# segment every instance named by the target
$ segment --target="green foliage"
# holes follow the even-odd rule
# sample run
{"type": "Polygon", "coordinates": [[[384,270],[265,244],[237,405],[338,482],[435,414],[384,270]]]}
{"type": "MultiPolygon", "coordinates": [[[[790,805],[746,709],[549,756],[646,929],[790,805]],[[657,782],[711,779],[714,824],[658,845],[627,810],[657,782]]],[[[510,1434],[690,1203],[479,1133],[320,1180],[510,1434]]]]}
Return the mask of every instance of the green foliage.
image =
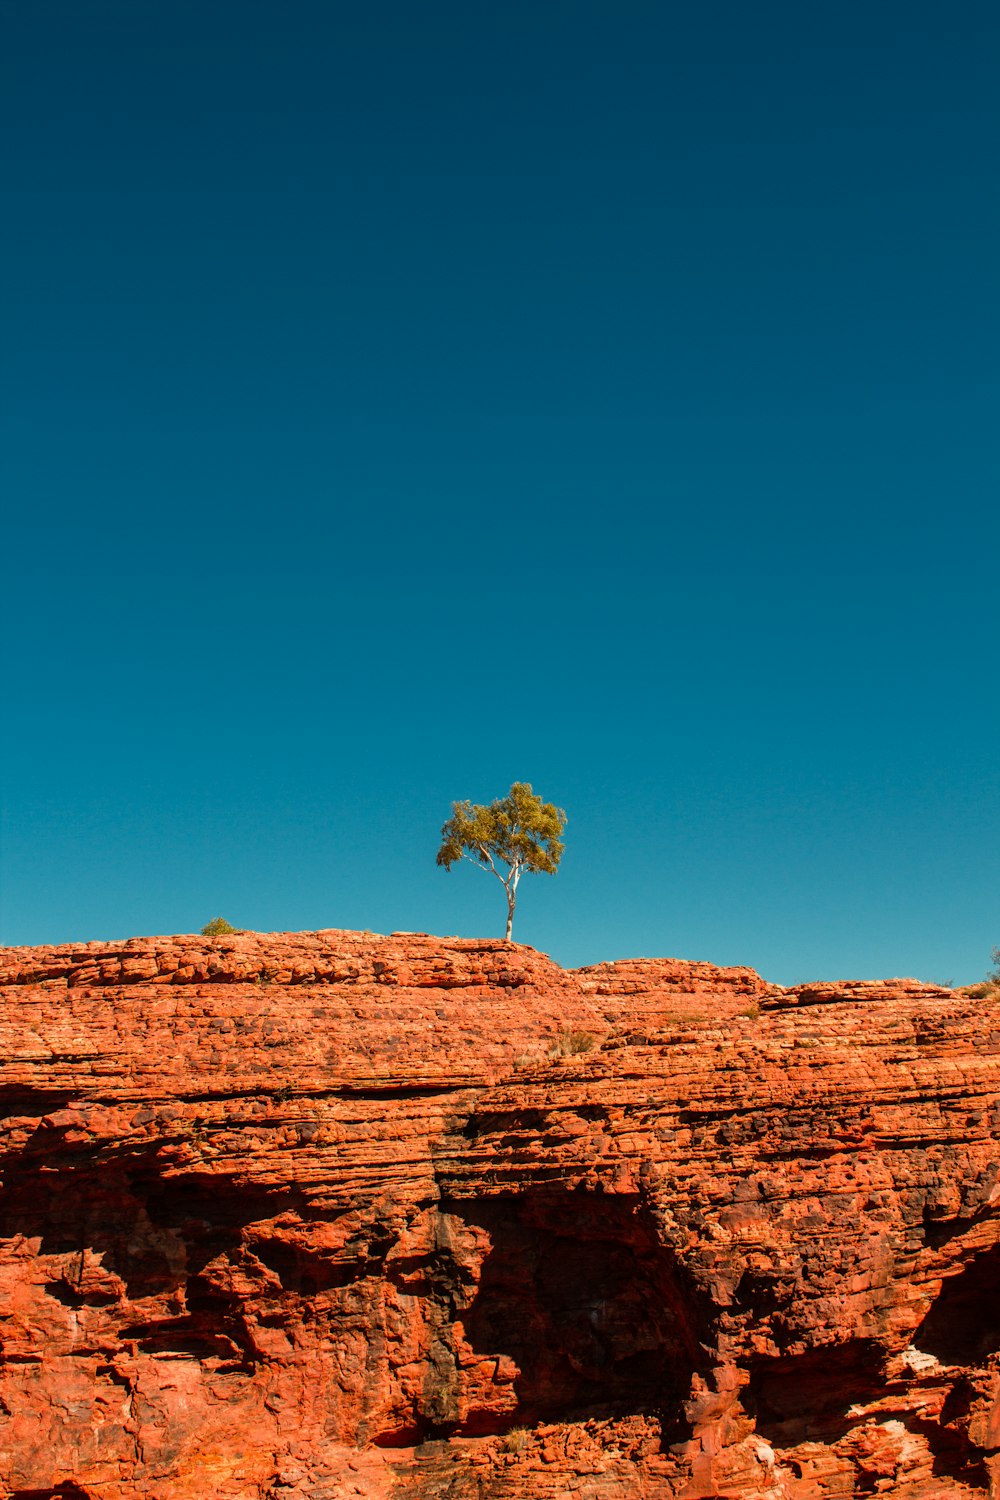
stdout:
{"type": "Polygon", "coordinates": [[[437,856],[437,864],[449,868],[461,859],[472,857],[488,868],[496,857],[510,866],[518,865],[534,872],[555,873],[564,848],[559,836],[565,827],[566,815],[552,804],[545,804],[528,783],[514,783],[506,796],[486,806],[474,805],[467,801],[453,803],[453,815],[442,828],[442,845],[437,856]]]}
{"type": "Polygon", "coordinates": [[[201,930],[201,935],[212,936],[234,934],[239,931],[220,915],[207,923],[201,930]]]}
{"type": "Polygon", "coordinates": [[[442,829],[442,843],[437,855],[437,864],[448,870],[462,859],[494,874],[506,888],[508,904],[506,938],[510,938],[518,883],[523,872],[555,874],[564,849],[561,836],[567,820],[564,812],[551,803],[544,803],[528,783],[514,783],[506,795],[488,805],[475,805],[468,801],[453,803],[451,816],[442,829]]]}

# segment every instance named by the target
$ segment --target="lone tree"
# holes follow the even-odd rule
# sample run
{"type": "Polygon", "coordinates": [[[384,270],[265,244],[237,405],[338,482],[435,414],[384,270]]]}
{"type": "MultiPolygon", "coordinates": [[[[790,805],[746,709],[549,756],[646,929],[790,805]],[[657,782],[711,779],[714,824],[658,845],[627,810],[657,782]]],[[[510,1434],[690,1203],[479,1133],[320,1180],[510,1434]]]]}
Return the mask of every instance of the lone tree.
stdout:
{"type": "Polygon", "coordinates": [[[564,812],[550,803],[543,803],[528,783],[514,783],[506,796],[486,806],[472,804],[468,801],[454,802],[452,815],[442,828],[442,844],[437,856],[437,864],[450,870],[453,865],[463,859],[486,871],[491,871],[504,886],[507,898],[506,940],[510,940],[518,884],[524,871],[555,874],[564,848],[560,838],[567,820],[564,812]]]}

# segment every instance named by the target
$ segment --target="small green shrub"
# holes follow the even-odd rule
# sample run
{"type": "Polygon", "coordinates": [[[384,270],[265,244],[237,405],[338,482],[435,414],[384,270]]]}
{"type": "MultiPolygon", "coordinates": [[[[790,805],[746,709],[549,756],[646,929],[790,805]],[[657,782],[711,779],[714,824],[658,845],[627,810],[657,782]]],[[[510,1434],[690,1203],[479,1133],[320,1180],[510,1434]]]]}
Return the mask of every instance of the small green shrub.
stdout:
{"type": "Polygon", "coordinates": [[[754,1002],[747,1006],[739,1012],[740,1016],[753,1020],[758,1019],[761,1013],[760,1006],[754,1002]]]}
{"type": "Polygon", "coordinates": [[[220,915],[207,923],[201,930],[201,935],[212,936],[235,934],[239,931],[220,915]]]}

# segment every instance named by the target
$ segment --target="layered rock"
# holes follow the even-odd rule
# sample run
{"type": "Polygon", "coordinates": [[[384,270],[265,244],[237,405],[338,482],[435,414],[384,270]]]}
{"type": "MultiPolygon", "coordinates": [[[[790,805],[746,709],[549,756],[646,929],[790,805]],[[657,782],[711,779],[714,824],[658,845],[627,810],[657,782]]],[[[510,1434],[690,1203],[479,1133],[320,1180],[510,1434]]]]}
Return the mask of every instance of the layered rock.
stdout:
{"type": "Polygon", "coordinates": [[[910,981],[771,987],[750,970],[642,959],[566,972],[533,950],[508,943],[330,931],[1,950],[0,1077],[0,1500],[334,1499],[467,1500],[660,1500],[718,1496],[786,1500],[885,1494],[919,1500],[1000,1493],[1000,1005],[910,981]]]}

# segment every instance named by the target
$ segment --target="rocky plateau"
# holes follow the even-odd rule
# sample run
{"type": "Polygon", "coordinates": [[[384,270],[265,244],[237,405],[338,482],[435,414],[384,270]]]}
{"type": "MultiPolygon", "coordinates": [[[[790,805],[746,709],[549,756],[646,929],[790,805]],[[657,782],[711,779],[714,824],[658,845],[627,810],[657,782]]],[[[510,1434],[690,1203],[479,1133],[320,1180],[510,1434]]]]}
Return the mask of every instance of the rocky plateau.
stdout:
{"type": "Polygon", "coordinates": [[[1000,1002],[909,980],[773,986],[748,969],[639,958],[567,972],[536,951],[510,942],[334,931],[151,938],[0,951],[0,1500],[702,1500],[817,1500],[876,1495],[932,1500],[1000,1494],[1000,1002]]]}

